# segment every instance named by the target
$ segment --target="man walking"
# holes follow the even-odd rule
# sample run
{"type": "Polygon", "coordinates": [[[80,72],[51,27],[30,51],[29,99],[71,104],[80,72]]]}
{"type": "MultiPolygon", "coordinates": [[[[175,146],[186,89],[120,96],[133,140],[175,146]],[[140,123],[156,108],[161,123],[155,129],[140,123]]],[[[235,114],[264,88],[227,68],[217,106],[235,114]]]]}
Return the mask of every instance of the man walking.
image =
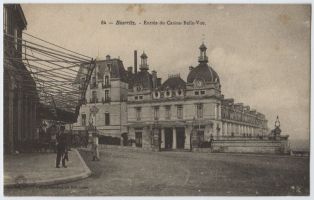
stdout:
{"type": "Polygon", "coordinates": [[[96,131],[92,133],[92,149],[93,157],[92,161],[99,161],[100,159],[99,154],[98,143],[99,145],[98,139],[98,135],[96,131]]]}
{"type": "Polygon", "coordinates": [[[65,127],[63,126],[60,127],[60,132],[57,138],[57,153],[56,164],[56,168],[60,168],[60,162],[62,158],[62,165],[64,168],[68,168],[67,167],[65,164],[65,159],[67,159],[66,153],[67,149],[67,143],[66,136],[64,132],[65,127]]]}

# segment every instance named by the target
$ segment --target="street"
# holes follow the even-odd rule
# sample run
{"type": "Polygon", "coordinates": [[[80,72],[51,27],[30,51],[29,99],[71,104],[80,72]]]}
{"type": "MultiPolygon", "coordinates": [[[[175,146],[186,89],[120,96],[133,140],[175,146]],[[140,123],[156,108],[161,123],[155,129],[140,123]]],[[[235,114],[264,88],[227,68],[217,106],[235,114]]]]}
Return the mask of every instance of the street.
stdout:
{"type": "Polygon", "coordinates": [[[91,162],[91,153],[84,151],[80,151],[82,156],[93,173],[89,178],[79,181],[65,184],[39,187],[17,188],[5,189],[4,194],[11,196],[34,196],[38,195],[51,196],[105,196],[109,195],[126,196],[170,196],[174,195],[185,196],[232,195],[304,195],[309,195],[309,159],[283,156],[267,155],[256,155],[214,154],[183,152],[129,152],[109,149],[101,152],[101,161],[95,162],[91,162]]]}

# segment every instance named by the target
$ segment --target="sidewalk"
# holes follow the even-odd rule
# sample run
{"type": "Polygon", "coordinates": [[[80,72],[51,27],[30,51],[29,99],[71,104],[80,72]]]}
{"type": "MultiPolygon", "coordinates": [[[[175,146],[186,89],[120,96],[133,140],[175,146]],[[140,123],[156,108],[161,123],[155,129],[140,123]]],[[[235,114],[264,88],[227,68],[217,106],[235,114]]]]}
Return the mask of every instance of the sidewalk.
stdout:
{"type": "Polygon", "coordinates": [[[91,172],[80,155],[76,149],[72,149],[72,151],[69,151],[69,162],[67,162],[68,168],[55,168],[56,157],[56,153],[34,153],[14,155],[4,155],[4,187],[23,186],[36,186],[56,184],[64,183],[79,180],[87,177],[91,175],[91,172]]]}

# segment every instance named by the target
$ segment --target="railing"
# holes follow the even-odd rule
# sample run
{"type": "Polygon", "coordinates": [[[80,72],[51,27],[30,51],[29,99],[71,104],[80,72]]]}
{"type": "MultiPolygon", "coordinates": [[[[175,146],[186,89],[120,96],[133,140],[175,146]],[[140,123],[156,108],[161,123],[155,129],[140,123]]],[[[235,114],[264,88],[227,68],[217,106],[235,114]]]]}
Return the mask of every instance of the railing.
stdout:
{"type": "Polygon", "coordinates": [[[110,88],[112,86],[109,84],[102,84],[102,89],[106,88],[110,88]]]}
{"type": "Polygon", "coordinates": [[[97,83],[91,83],[90,85],[90,89],[94,89],[99,87],[98,86],[97,83]]]}
{"type": "Polygon", "coordinates": [[[102,103],[107,103],[111,102],[111,98],[102,98],[102,103]]]}
{"type": "Polygon", "coordinates": [[[256,135],[252,136],[254,135],[238,135],[234,136],[230,135],[226,136],[227,135],[222,135],[224,136],[220,136],[216,139],[225,140],[270,140],[269,136],[256,135]]]}
{"type": "Polygon", "coordinates": [[[90,101],[90,103],[98,103],[98,98],[91,98],[90,101]]]}

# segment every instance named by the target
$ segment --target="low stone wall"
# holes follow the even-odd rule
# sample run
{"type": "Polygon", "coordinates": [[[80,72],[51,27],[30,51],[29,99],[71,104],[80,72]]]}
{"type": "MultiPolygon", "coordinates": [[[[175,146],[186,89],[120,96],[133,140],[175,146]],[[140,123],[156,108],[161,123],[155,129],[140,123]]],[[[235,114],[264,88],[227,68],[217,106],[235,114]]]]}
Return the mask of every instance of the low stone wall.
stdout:
{"type": "Polygon", "coordinates": [[[260,153],[279,154],[286,154],[289,152],[288,149],[287,140],[231,140],[216,140],[212,142],[212,147],[211,151],[213,152],[217,152],[248,153],[260,153]]]}
{"type": "MultiPolygon", "coordinates": [[[[252,153],[273,154],[289,154],[289,148],[288,150],[287,140],[213,140],[211,148],[193,148],[191,152],[218,153],[252,153]]],[[[150,147],[137,147],[131,146],[109,145],[99,144],[99,150],[114,149],[112,150],[129,151],[135,152],[144,151],[155,151],[150,147]]]]}
{"type": "Polygon", "coordinates": [[[115,149],[123,151],[152,151],[152,148],[146,148],[142,147],[141,149],[141,147],[127,146],[115,145],[111,145],[99,144],[99,150],[111,149],[115,149]]]}

